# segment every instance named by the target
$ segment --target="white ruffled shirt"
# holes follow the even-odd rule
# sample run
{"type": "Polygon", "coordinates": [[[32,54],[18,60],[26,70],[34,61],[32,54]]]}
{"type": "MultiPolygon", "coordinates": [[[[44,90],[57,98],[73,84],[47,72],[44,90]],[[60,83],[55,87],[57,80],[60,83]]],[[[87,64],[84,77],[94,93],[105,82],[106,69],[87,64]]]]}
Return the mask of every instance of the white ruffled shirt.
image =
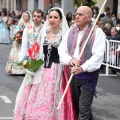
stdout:
{"type": "MultiPolygon", "coordinates": [[[[106,37],[104,33],[101,28],[97,28],[95,35],[95,38],[94,43],[92,49],[92,55],[90,59],[88,60],[83,64],[81,66],[83,70],[83,71],[92,72],[98,69],[98,67],[99,69],[101,65],[103,60],[104,54],[105,49],[106,37]]],[[[69,65],[69,63],[72,58],[69,54],[68,52],[67,43],[67,39],[69,34],[70,28],[65,35],[58,49],[58,52],[60,56],[60,63],[64,65],[69,65]]],[[[80,54],[79,51],[80,48],[79,47],[80,42],[84,33],[86,29],[85,27],[82,31],[79,31],[78,36],[78,38],[76,48],[74,54],[74,58],[78,58],[79,54],[80,54]]]]}

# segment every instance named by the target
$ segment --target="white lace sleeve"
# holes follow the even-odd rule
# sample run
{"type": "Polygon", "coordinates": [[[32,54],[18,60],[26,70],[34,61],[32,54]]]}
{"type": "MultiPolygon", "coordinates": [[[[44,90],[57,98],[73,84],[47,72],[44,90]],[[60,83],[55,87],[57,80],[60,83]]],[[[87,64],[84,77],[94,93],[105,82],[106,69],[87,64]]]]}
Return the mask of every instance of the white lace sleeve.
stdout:
{"type": "Polygon", "coordinates": [[[28,41],[27,28],[28,27],[26,27],[23,32],[22,39],[21,50],[19,54],[18,53],[19,61],[22,61],[27,55],[27,51],[28,41]]]}

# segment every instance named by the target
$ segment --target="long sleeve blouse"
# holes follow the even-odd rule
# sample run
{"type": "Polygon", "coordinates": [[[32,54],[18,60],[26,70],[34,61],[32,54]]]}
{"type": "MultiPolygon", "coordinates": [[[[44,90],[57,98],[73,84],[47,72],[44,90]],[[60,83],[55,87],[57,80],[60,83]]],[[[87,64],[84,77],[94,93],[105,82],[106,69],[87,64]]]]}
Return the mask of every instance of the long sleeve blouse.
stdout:
{"type": "MultiPolygon", "coordinates": [[[[83,71],[91,72],[96,70],[99,69],[103,60],[104,53],[105,49],[105,45],[106,39],[105,35],[101,28],[97,28],[95,35],[95,38],[94,43],[92,49],[92,55],[90,59],[89,59],[83,64],[81,66],[83,69],[83,71]]],[[[72,58],[69,54],[68,51],[67,44],[67,40],[69,33],[70,30],[68,30],[68,31],[65,35],[58,49],[58,52],[60,56],[60,63],[64,65],[69,65],[69,63],[72,58]]],[[[74,58],[78,58],[79,54],[80,54],[79,51],[80,48],[78,47],[80,47],[79,44],[82,37],[84,33],[86,28],[84,30],[80,31],[79,30],[77,43],[74,54],[74,58]]]]}

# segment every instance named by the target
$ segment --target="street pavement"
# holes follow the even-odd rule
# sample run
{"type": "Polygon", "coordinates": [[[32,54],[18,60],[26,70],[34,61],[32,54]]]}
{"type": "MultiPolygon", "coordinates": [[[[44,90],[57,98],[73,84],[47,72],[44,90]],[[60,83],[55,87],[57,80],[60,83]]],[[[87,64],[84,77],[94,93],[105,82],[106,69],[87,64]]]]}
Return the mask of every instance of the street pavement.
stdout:
{"type": "MultiPolygon", "coordinates": [[[[98,98],[94,98],[92,109],[94,120],[120,120],[120,76],[102,76],[100,75],[97,86],[97,94],[98,98]]],[[[11,44],[9,45],[0,44],[0,120],[12,120],[13,113],[15,101],[15,98],[18,90],[22,82],[24,76],[11,75],[5,72],[5,68],[9,53],[12,46],[11,44]]]]}

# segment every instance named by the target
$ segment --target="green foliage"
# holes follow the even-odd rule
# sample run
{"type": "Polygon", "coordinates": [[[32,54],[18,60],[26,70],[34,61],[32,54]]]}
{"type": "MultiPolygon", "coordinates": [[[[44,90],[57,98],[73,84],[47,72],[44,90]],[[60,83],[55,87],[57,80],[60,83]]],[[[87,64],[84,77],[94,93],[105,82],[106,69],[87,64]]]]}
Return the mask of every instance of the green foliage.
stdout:
{"type": "Polygon", "coordinates": [[[74,4],[74,7],[77,8],[81,6],[81,4],[87,6],[89,6],[91,8],[95,6],[95,4],[99,1],[97,0],[72,0],[74,4]],[[81,2],[79,1],[83,1],[83,3],[81,2]]]}
{"type": "Polygon", "coordinates": [[[23,65],[23,62],[18,63],[17,65],[19,66],[23,66],[25,68],[30,71],[33,72],[34,72],[45,62],[41,59],[37,60],[31,60],[27,62],[24,66],[23,65]]]}

